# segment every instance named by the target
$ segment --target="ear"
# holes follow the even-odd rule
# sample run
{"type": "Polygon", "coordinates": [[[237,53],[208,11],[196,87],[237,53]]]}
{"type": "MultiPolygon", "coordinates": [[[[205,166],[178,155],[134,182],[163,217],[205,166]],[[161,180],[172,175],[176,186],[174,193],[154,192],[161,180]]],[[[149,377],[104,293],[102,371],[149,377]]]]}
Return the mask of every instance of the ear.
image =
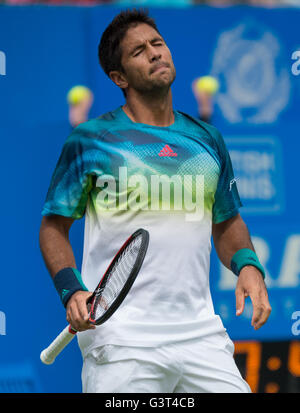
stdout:
{"type": "Polygon", "coordinates": [[[118,71],[111,71],[109,74],[110,79],[118,86],[122,89],[126,89],[128,87],[128,83],[125,76],[122,72],[118,71]]]}

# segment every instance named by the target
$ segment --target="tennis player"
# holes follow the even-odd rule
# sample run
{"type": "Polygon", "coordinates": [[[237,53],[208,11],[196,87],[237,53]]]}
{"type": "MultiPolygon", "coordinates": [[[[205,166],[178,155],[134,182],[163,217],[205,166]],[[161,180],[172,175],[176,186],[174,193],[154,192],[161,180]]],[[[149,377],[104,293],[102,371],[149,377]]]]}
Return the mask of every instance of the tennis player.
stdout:
{"type": "Polygon", "coordinates": [[[229,155],[221,135],[216,128],[173,108],[171,86],[176,74],[171,54],[153,19],[145,12],[136,9],[124,11],[116,16],[103,33],[99,46],[99,61],[106,74],[124,92],[125,104],[108,113],[79,125],[66,140],[53,176],[42,213],[43,217],[40,232],[40,245],[43,256],[66,311],[68,321],[78,332],[78,339],[83,358],[82,382],[84,392],[121,393],[176,393],[209,392],[221,393],[250,392],[249,386],[242,378],[233,358],[234,346],[213,306],[209,283],[211,236],[221,262],[237,276],[236,295],[236,314],[240,315],[244,310],[245,297],[250,296],[253,306],[252,327],[257,330],[267,321],[271,310],[264,281],[264,270],[256,255],[246,226],[239,213],[240,201],[229,155]],[[86,302],[119,247],[140,226],[150,232],[150,243],[144,263],[135,283],[122,305],[107,322],[96,328],[89,324],[86,302]],[[69,230],[73,222],[84,216],[85,220],[84,250],[82,269],[78,272],[69,238],[69,230]]]}

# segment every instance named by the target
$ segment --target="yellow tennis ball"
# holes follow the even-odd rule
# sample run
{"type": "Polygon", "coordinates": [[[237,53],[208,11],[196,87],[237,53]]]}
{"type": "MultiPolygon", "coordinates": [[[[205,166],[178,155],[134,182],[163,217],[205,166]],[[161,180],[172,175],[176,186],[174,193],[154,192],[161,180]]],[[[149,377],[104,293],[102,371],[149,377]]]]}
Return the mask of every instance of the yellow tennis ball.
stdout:
{"type": "Polygon", "coordinates": [[[196,82],[196,90],[200,92],[203,91],[213,95],[218,91],[219,87],[219,83],[217,79],[211,76],[202,76],[204,77],[200,77],[196,82]]]}
{"type": "Polygon", "coordinates": [[[69,90],[69,91],[67,95],[67,100],[70,105],[75,105],[88,98],[91,96],[91,92],[89,88],[88,88],[84,86],[78,85],[73,87],[69,90]]]}

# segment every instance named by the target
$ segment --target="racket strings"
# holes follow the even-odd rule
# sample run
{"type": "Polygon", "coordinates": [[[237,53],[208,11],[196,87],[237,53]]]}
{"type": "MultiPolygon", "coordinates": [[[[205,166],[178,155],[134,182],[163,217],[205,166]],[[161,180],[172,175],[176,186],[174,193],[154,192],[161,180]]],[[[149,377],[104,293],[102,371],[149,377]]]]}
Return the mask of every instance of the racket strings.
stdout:
{"type": "Polygon", "coordinates": [[[142,241],[142,237],[138,236],[125,248],[118,259],[115,263],[109,274],[104,287],[100,296],[99,296],[95,306],[95,319],[99,319],[111,306],[120,293],[127,281],[131,274],[136,262],[140,252],[141,248],[142,241]]]}

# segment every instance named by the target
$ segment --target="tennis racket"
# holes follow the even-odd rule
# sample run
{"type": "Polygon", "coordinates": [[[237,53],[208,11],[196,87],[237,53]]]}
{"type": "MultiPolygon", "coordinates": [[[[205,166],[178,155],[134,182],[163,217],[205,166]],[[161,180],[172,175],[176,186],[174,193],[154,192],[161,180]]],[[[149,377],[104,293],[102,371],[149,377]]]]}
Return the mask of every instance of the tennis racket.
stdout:
{"type": "MultiPolygon", "coordinates": [[[[89,322],[95,325],[99,325],[108,320],[121,304],[130,290],[139,272],[144,260],[147,250],[149,242],[149,232],[143,229],[139,229],[131,235],[123,245],[113,259],[88,302],[89,311],[89,322]]],[[[69,325],[62,331],[48,347],[41,352],[40,357],[41,361],[45,364],[52,364],[58,355],[72,340],[75,336],[77,332],[69,325]]]]}

